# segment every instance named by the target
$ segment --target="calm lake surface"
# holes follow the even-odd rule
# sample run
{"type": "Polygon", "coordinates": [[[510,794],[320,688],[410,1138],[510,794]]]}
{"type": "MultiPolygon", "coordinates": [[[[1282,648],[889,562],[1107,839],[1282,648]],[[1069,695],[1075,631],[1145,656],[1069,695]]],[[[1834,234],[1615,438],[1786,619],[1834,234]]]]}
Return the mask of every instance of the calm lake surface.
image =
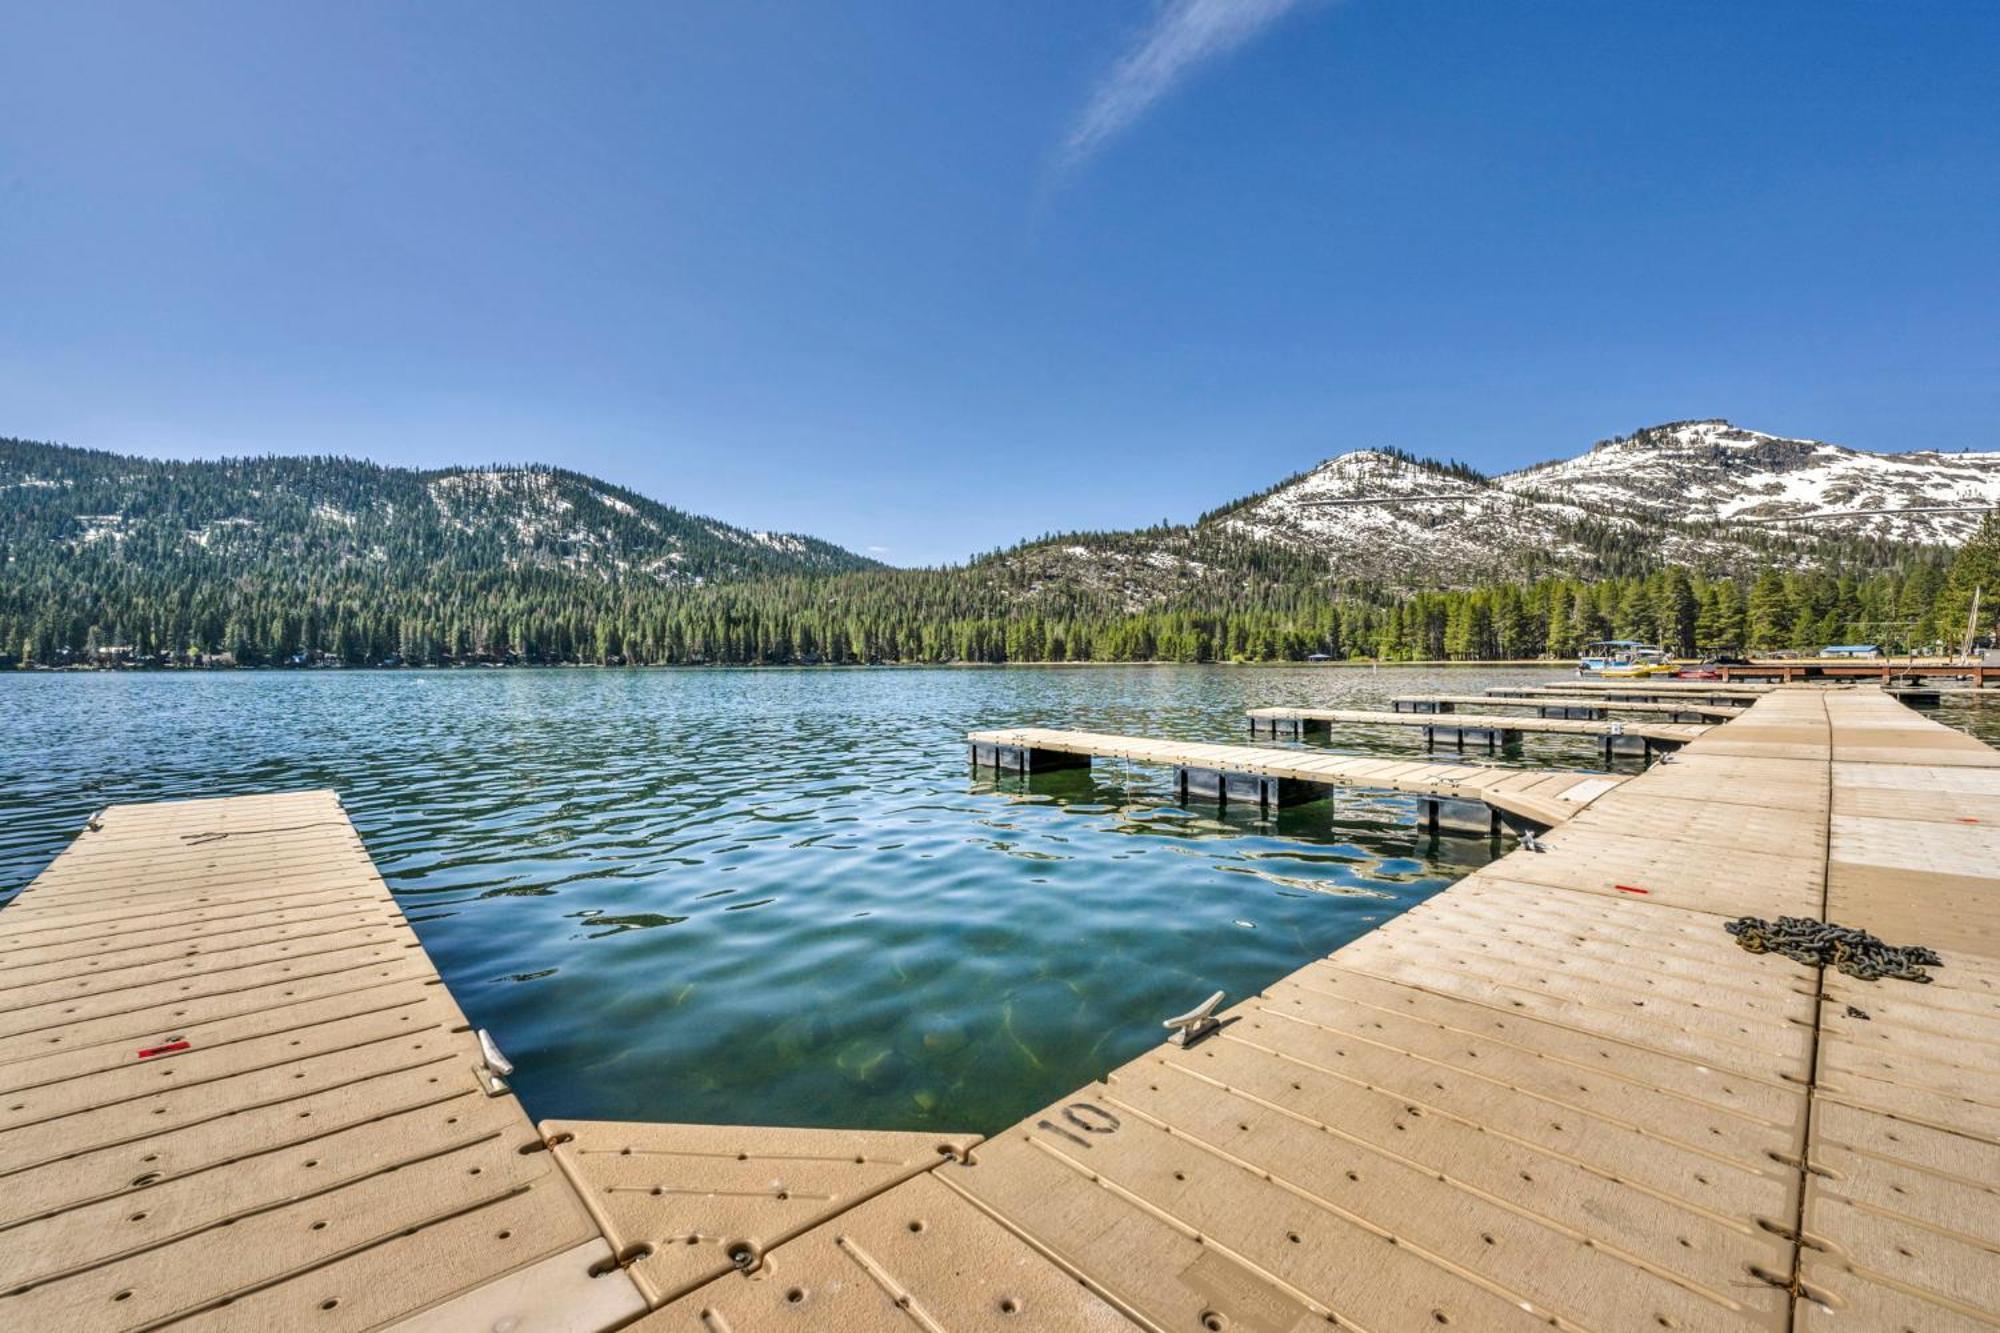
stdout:
{"type": "MultiPolygon", "coordinates": [[[[1379,707],[1393,694],[1562,679],[1555,671],[1170,668],[534,671],[7,675],[0,687],[0,897],[30,881],[98,807],[119,802],[333,787],[471,1021],[492,1029],[519,1069],[514,1082],[532,1116],[996,1130],[1157,1043],[1160,1020],[1219,988],[1238,1000],[1441,889],[1489,856],[1485,844],[1419,837],[1409,799],[1354,795],[1287,811],[1275,822],[1173,806],[1166,771],[1100,762],[1093,772],[975,782],[965,756],[968,729],[1015,724],[1061,725],[1192,739],[1247,741],[1243,709],[1263,703],[1379,707]]],[[[1421,739],[1404,729],[1341,728],[1332,743],[1340,751],[1421,755],[1421,739]]],[[[1532,739],[1512,761],[1581,769],[1597,762],[1588,742],[1532,739]]],[[[2000,704],[1941,717],[2000,740],[2000,704]]]]}

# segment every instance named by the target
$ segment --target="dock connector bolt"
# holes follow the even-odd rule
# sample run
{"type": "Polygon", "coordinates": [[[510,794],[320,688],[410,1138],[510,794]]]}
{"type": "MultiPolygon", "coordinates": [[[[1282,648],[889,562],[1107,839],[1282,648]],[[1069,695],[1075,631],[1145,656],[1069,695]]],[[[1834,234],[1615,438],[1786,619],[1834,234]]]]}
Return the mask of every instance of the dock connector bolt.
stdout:
{"type": "Polygon", "coordinates": [[[489,1031],[483,1028],[477,1030],[477,1037],[482,1055],[482,1064],[475,1067],[474,1071],[483,1089],[489,1097],[500,1096],[510,1090],[504,1079],[514,1072],[514,1065],[503,1055],[489,1031]]]}
{"type": "Polygon", "coordinates": [[[1193,1009],[1181,1015],[1164,1020],[1163,1026],[1175,1030],[1168,1043],[1186,1048],[1220,1026],[1213,1014],[1224,999],[1225,992],[1217,991],[1193,1009]]]}

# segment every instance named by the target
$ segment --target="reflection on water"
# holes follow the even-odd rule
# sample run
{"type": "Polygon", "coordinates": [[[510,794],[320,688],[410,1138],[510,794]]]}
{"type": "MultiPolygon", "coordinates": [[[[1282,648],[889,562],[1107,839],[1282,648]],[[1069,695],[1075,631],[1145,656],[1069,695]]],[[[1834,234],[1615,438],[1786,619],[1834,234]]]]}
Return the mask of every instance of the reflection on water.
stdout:
{"type": "MultiPolygon", "coordinates": [[[[1967,695],[1963,701],[1952,700],[1947,693],[1945,703],[1938,708],[1919,710],[1939,722],[1970,733],[1989,745],[2000,745],[2000,695],[1967,695]],[[1982,702],[1971,702],[1975,698],[1982,702]]],[[[1948,690],[1951,684],[1947,681],[1943,686],[1948,690]]]]}
{"type": "MultiPolygon", "coordinates": [[[[1486,843],[1421,839],[1408,798],[1354,792],[1261,818],[1249,808],[1176,808],[1166,771],[1116,762],[1025,779],[974,780],[963,737],[972,728],[1026,723],[1247,743],[1244,708],[1265,703],[1380,707],[1391,694],[1553,678],[1524,671],[1111,668],[1078,670],[526,671],[0,677],[0,893],[27,882],[97,807],[117,802],[332,786],[469,1017],[494,1031],[519,1068],[515,1081],[532,1115],[994,1130],[1157,1042],[1161,1021],[1218,988],[1240,998],[1433,893],[1491,854],[1486,843]]],[[[1538,737],[1501,761],[1584,768],[1597,762],[1589,743],[1538,737]]],[[[1340,749],[1420,756],[1418,734],[1392,728],[1343,728],[1340,749]]]]}

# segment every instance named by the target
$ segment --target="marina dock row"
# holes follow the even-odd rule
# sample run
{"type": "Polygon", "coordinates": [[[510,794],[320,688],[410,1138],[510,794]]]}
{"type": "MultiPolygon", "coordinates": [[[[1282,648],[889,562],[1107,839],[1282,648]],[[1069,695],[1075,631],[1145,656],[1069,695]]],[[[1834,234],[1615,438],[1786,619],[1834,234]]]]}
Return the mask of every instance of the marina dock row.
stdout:
{"type": "Polygon", "coordinates": [[[1513,716],[1497,713],[1463,713],[1451,710],[1393,711],[1266,707],[1247,711],[1253,737],[1305,739],[1310,736],[1329,737],[1335,725],[1416,727],[1422,731],[1428,750],[1448,741],[1462,753],[1469,742],[1492,750],[1518,744],[1525,734],[1587,738],[1599,744],[1608,759],[1616,753],[1649,757],[1656,751],[1671,751],[1697,738],[1708,729],[1706,725],[1668,722],[1637,722],[1513,716]]]}
{"type": "Polygon", "coordinates": [[[107,810],[0,917],[7,1007],[0,1028],[0,1327],[19,1328],[670,1330],[1248,1330],[1992,1330],[2000,1319],[2000,754],[1871,690],[1775,690],[1644,773],[1605,788],[1539,837],[1356,940],[993,1136],[528,1120],[506,1087],[506,1057],[467,1024],[328,793],[107,810]],[[1930,983],[1861,978],[1741,946],[1724,926],[1743,915],[1832,921],[1941,954],[1930,983]]]}

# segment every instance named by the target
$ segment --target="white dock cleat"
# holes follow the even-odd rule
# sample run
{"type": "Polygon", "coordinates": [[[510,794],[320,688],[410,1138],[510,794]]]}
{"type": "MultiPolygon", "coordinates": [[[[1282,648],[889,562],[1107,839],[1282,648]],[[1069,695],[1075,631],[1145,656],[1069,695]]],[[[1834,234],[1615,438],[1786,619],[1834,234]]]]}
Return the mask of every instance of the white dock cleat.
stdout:
{"type": "Polygon", "coordinates": [[[1165,1020],[1162,1026],[1176,1030],[1168,1039],[1171,1044],[1186,1048],[1221,1025],[1213,1014],[1224,999],[1225,992],[1217,991],[1193,1009],[1184,1014],[1165,1020]]]}

